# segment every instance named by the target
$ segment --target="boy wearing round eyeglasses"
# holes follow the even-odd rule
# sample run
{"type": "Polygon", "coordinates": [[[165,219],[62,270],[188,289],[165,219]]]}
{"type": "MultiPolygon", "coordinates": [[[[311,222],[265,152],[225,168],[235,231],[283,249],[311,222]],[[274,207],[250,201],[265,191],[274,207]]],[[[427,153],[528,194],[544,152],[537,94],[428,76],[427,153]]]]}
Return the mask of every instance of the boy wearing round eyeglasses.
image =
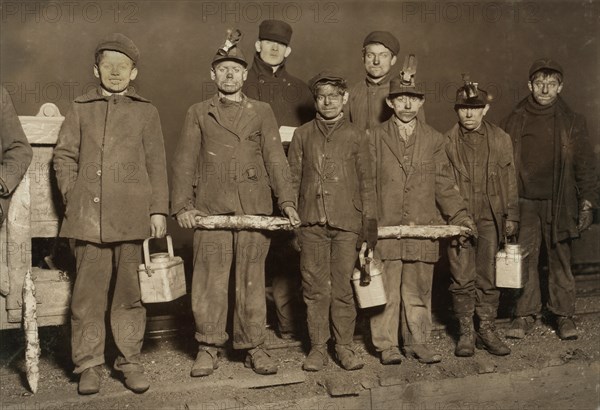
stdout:
{"type": "Polygon", "coordinates": [[[579,237],[581,232],[589,228],[593,220],[593,209],[598,206],[598,183],[594,156],[589,140],[584,117],[572,111],[560,95],[563,88],[563,68],[554,60],[546,58],[535,61],[530,68],[528,86],[531,94],[519,103],[503,123],[503,128],[512,136],[517,174],[521,221],[519,241],[530,252],[528,262],[528,280],[517,300],[511,327],[506,333],[508,337],[521,339],[531,331],[542,308],[538,264],[541,245],[545,247],[548,259],[548,296],[547,308],[556,318],[557,335],[564,340],[576,339],[578,335],[573,316],[575,312],[575,284],[570,265],[571,251],[571,240],[579,237]]]}

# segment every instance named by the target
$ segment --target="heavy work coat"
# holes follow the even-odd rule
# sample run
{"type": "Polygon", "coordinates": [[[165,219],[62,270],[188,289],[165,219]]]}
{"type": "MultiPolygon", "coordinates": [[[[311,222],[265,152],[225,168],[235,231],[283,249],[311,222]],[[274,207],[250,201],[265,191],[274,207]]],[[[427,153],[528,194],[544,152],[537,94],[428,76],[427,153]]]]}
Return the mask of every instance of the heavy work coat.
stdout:
{"type": "Polygon", "coordinates": [[[129,88],[124,96],[103,96],[99,87],[75,99],[61,128],[54,154],[54,167],[59,188],[62,194],[66,208],[60,236],[98,243],[105,243],[143,239],[150,236],[150,214],[168,214],[168,191],[164,145],[158,110],[148,101],[129,88]]]}
{"type": "Polygon", "coordinates": [[[271,66],[262,61],[257,53],[242,89],[243,93],[249,98],[269,103],[275,115],[278,125],[296,127],[311,120],[314,116],[314,99],[306,83],[288,73],[284,62],[274,73],[271,66]]]}
{"type": "Polygon", "coordinates": [[[10,96],[4,87],[0,87],[1,91],[0,144],[0,184],[2,187],[2,192],[0,195],[0,226],[8,213],[8,209],[10,201],[10,197],[25,174],[28,168],[32,158],[32,150],[27,140],[16,113],[10,96]]]}
{"type": "Polygon", "coordinates": [[[286,205],[295,206],[294,196],[291,190],[289,168],[280,139],[277,125],[273,112],[268,104],[243,97],[242,106],[233,128],[226,127],[220,117],[217,107],[220,98],[216,94],[213,98],[191,106],[188,110],[179,143],[173,159],[172,215],[176,215],[179,211],[196,209],[207,215],[215,215],[239,213],[239,205],[243,214],[258,215],[271,215],[273,210],[271,189],[278,199],[278,205],[283,209],[286,205]]]}
{"type": "MultiPolygon", "coordinates": [[[[418,120],[413,134],[414,138],[412,156],[401,155],[397,148],[397,126],[392,118],[370,132],[370,149],[375,171],[377,199],[378,226],[413,225],[433,225],[442,223],[438,209],[449,219],[466,216],[465,202],[460,195],[452,177],[445,151],[444,137],[430,126],[418,120]]],[[[439,258],[439,245],[437,240],[421,239],[379,239],[375,252],[383,259],[398,259],[410,261],[436,262],[439,258]]]]}
{"type": "Polygon", "coordinates": [[[375,218],[375,203],[374,190],[367,137],[363,132],[342,117],[330,134],[325,126],[316,119],[296,129],[290,147],[288,155],[292,177],[292,187],[298,198],[298,212],[303,225],[310,225],[327,222],[330,226],[343,230],[359,233],[362,225],[362,216],[375,218]]]}
{"type": "MultiPolygon", "coordinates": [[[[487,136],[487,164],[479,164],[487,170],[486,187],[487,199],[490,203],[496,224],[498,234],[503,235],[506,220],[519,222],[519,208],[517,187],[512,145],[510,136],[497,126],[484,120],[481,126],[485,128],[485,132],[487,136]]],[[[453,128],[446,133],[447,142],[446,147],[446,152],[450,161],[455,179],[468,211],[472,212],[476,204],[471,203],[473,198],[471,190],[472,182],[468,168],[475,164],[465,164],[459,153],[459,145],[461,144],[460,125],[456,124],[453,128]]]]}
{"type": "MultiPolygon", "coordinates": [[[[598,178],[593,151],[588,136],[585,118],[571,110],[560,96],[556,102],[555,117],[555,127],[554,138],[554,154],[552,204],[552,227],[551,238],[554,243],[569,238],[579,237],[577,226],[580,201],[587,200],[591,202],[595,208],[598,204],[598,178]]],[[[521,144],[527,113],[525,108],[528,97],[520,102],[515,109],[502,123],[502,128],[512,137],[516,170],[518,176],[522,161],[527,158],[522,157],[521,144]]],[[[522,193],[522,181],[518,178],[519,193],[522,193]]]]}

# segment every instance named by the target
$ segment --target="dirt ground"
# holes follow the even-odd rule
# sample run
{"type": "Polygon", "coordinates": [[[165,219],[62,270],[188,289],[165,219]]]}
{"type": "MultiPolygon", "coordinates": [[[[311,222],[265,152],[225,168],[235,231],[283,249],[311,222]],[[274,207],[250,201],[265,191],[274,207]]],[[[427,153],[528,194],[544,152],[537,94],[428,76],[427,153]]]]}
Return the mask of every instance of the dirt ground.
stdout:
{"type": "MultiPolygon", "coordinates": [[[[586,314],[577,318],[580,338],[574,341],[560,341],[551,325],[540,320],[531,334],[524,340],[506,340],[513,353],[505,357],[496,357],[479,350],[473,358],[458,358],[453,355],[454,337],[439,326],[432,337],[431,346],[443,355],[443,362],[433,365],[424,365],[407,357],[399,366],[382,366],[361,333],[355,338],[367,365],[360,371],[345,372],[332,359],[324,371],[314,373],[302,372],[301,367],[306,352],[300,343],[286,343],[269,331],[269,345],[280,347],[270,350],[280,369],[277,376],[259,376],[243,366],[244,355],[228,351],[213,375],[205,378],[190,378],[189,373],[197,349],[192,334],[187,330],[165,337],[146,339],[143,352],[143,365],[152,385],[150,390],[142,395],[136,395],[126,390],[117,375],[106,364],[101,394],[87,397],[77,396],[77,383],[71,372],[68,327],[40,328],[42,351],[38,394],[32,395],[26,386],[24,369],[23,338],[20,331],[5,331],[1,333],[0,374],[1,409],[50,408],[94,408],[98,409],[119,408],[193,408],[192,404],[211,403],[197,408],[238,408],[243,405],[253,408],[278,408],[262,404],[304,399],[311,396],[344,395],[356,395],[368,388],[390,385],[409,384],[424,381],[432,382],[495,373],[503,374],[575,363],[586,365],[600,363],[600,314],[586,314]]],[[[577,397],[587,403],[599,403],[597,382],[594,397],[577,397]]],[[[116,352],[109,349],[106,362],[110,364],[116,352]]],[[[536,403],[537,408],[552,408],[552,403],[536,403]]],[[[507,323],[503,321],[499,333],[503,334],[507,323]]],[[[357,408],[364,407],[356,401],[357,408]]],[[[484,386],[491,390],[495,386],[484,386]]],[[[365,327],[361,322],[359,330],[365,327]]]]}

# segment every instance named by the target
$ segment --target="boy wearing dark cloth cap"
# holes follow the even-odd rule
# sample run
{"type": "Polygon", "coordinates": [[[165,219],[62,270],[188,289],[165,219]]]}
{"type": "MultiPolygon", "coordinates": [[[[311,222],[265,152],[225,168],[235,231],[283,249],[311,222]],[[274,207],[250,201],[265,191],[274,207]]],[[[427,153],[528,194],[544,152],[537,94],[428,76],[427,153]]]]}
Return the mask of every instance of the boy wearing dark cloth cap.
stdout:
{"type": "MultiPolygon", "coordinates": [[[[173,160],[172,213],[182,228],[195,228],[195,216],[220,215],[271,215],[273,211],[272,192],[276,198],[281,212],[289,218],[293,227],[299,225],[294,197],[289,185],[289,168],[282,146],[273,112],[268,104],[247,98],[242,92],[242,85],[247,76],[247,63],[239,45],[241,32],[229,32],[227,40],[214,56],[211,69],[211,77],[219,92],[208,100],[195,104],[189,108],[173,160]]],[[[227,331],[229,278],[232,271],[235,276],[235,300],[233,308],[233,348],[247,351],[245,364],[259,374],[272,374],[278,371],[277,363],[265,349],[266,306],[264,264],[271,239],[261,231],[242,230],[238,231],[195,229],[194,234],[194,260],[192,288],[192,307],[196,328],[195,338],[199,343],[199,350],[191,371],[192,377],[209,376],[218,366],[219,348],[224,347],[229,338],[227,331]]]]}
{"type": "Polygon", "coordinates": [[[65,206],[65,214],[59,236],[75,239],[77,273],[71,301],[72,354],[76,374],[80,374],[78,390],[80,394],[93,394],[99,391],[105,344],[105,313],[114,264],[116,277],[110,313],[112,332],[119,354],[114,364],[115,369],[123,373],[125,386],[139,394],[150,388],[139,359],[146,323],[145,309],[142,305],[137,269],[142,260],[142,240],[150,236],[163,237],[166,232],[166,215],[168,211],[168,193],[164,145],[158,111],[149,101],[137,94],[129,84],[137,75],[138,49],[130,39],[118,32],[103,39],[96,47],[94,73],[100,80],[100,86],[75,99],[63,123],[54,152],[54,167],[65,206]]]}
{"type": "Polygon", "coordinates": [[[466,357],[474,355],[475,337],[479,348],[484,348],[494,355],[507,355],[511,351],[496,334],[495,328],[500,292],[495,285],[495,258],[501,238],[516,235],[519,221],[518,199],[512,145],[509,135],[497,126],[483,119],[490,107],[487,92],[478,88],[478,84],[465,79],[465,85],[458,89],[454,108],[460,121],[447,134],[446,150],[457,186],[477,226],[478,238],[476,243],[453,240],[448,250],[451,276],[450,290],[454,311],[459,321],[459,338],[455,351],[455,356],[466,357]],[[475,335],[473,319],[475,313],[479,320],[479,329],[475,335]]]}
{"type": "Polygon", "coordinates": [[[374,190],[369,159],[368,142],[365,134],[346,119],[342,110],[348,98],[345,79],[329,72],[321,72],[309,81],[314,94],[317,115],[314,120],[296,129],[288,154],[292,178],[292,186],[299,203],[298,209],[302,224],[298,235],[301,249],[301,268],[304,298],[307,306],[307,318],[311,349],[303,365],[306,371],[319,371],[328,363],[327,343],[330,338],[330,318],[334,336],[336,356],[343,368],[347,370],[363,368],[363,363],[352,343],[355,325],[356,311],[351,283],[351,277],[360,247],[365,240],[370,249],[374,249],[377,239],[374,190]]]}
{"type": "MultiPolygon", "coordinates": [[[[308,86],[301,80],[287,72],[286,61],[292,50],[291,46],[292,28],[288,23],[278,20],[263,20],[259,27],[259,37],[255,44],[256,51],[252,66],[248,71],[247,79],[244,83],[242,90],[247,97],[269,103],[275,115],[278,126],[297,127],[311,120],[314,116],[314,101],[308,86]]],[[[276,313],[278,334],[284,339],[291,339],[302,333],[300,322],[304,308],[301,303],[300,276],[298,265],[298,255],[290,245],[291,237],[289,232],[280,232],[273,235],[270,251],[266,262],[267,274],[272,280],[273,299],[276,313]]]]}
{"type": "MultiPolygon", "coordinates": [[[[415,225],[432,225],[439,221],[439,208],[452,224],[465,226],[476,236],[476,229],[456,188],[449,168],[442,135],[416,117],[425,100],[424,93],[415,85],[414,72],[408,72],[409,65],[400,75],[391,80],[387,104],[394,112],[394,116],[370,132],[369,140],[372,160],[374,165],[378,226],[415,225]]],[[[379,239],[374,255],[384,262],[383,279],[388,301],[384,308],[373,315],[370,320],[372,341],[379,354],[382,364],[398,364],[402,361],[399,346],[399,331],[401,331],[405,353],[416,358],[423,363],[435,363],[441,361],[441,356],[429,350],[427,343],[431,328],[431,294],[434,264],[439,260],[439,246],[436,240],[404,238],[400,239],[379,239]]]]}
{"type": "Polygon", "coordinates": [[[562,339],[576,339],[578,335],[573,316],[575,312],[575,284],[570,265],[571,251],[571,240],[576,238],[591,225],[593,218],[593,209],[598,206],[598,184],[594,154],[589,141],[584,117],[572,111],[559,95],[563,88],[563,68],[554,60],[545,58],[535,61],[530,68],[528,86],[531,94],[519,103],[512,113],[503,121],[503,128],[512,136],[519,192],[521,225],[518,242],[529,252],[528,265],[528,280],[517,299],[512,324],[506,335],[513,338],[523,338],[532,328],[542,308],[538,264],[542,242],[548,256],[548,300],[547,307],[556,317],[557,335],[562,339]]]}

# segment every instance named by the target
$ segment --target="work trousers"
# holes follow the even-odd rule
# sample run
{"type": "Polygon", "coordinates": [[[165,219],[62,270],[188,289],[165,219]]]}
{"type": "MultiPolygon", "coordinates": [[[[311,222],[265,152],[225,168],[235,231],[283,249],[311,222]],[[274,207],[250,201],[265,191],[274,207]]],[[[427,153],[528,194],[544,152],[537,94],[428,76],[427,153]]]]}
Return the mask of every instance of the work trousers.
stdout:
{"type": "Polygon", "coordinates": [[[573,316],[575,309],[575,283],[570,264],[571,256],[571,244],[570,240],[561,241],[553,244],[551,238],[551,200],[531,200],[520,198],[520,217],[521,223],[519,237],[519,242],[523,248],[529,252],[527,263],[528,279],[524,287],[519,293],[515,309],[515,316],[525,316],[539,314],[542,306],[538,264],[541,246],[543,241],[548,258],[548,292],[549,296],[547,306],[550,311],[557,315],[564,316],[573,316]]]}
{"type": "Polygon", "coordinates": [[[495,285],[495,257],[498,250],[498,236],[495,222],[490,220],[478,220],[477,225],[478,237],[476,246],[469,243],[463,248],[458,245],[458,241],[454,241],[448,249],[451,278],[449,290],[452,296],[453,308],[457,317],[472,317],[474,312],[482,320],[496,320],[500,295],[500,291],[495,285]]]}
{"type": "Polygon", "coordinates": [[[330,316],[334,337],[336,344],[344,345],[352,343],[355,328],[356,316],[356,309],[351,282],[351,278],[358,254],[356,244],[358,237],[356,233],[336,229],[326,225],[313,225],[300,228],[300,243],[302,248],[300,260],[304,298],[307,308],[307,319],[308,329],[311,345],[323,345],[330,339],[330,316]]]}
{"type": "Polygon", "coordinates": [[[230,339],[226,330],[229,299],[229,280],[233,264],[235,292],[235,298],[233,310],[233,348],[238,349],[251,349],[265,342],[266,317],[265,278],[264,266],[269,247],[270,239],[262,233],[251,231],[214,231],[196,230],[194,234],[194,263],[192,285],[192,309],[196,326],[196,338],[201,344],[218,346],[222,346],[230,339]]]}
{"type": "Polygon", "coordinates": [[[109,289],[113,272],[113,265],[117,269],[110,313],[110,320],[113,338],[120,353],[114,364],[115,369],[123,372],[134,371],[141,371],[140,356],[146,324],[146,313],[141,301],[140,288],[137,270],[142,261],[142,249],[141,242],[124,242],[104,244],[76,241],[74,249],[77,271],[71,302],[72,354],[76,375],[93,366],[104,364],[105,332],[105,319],[109,289]]]}
{"type": "Polygon", "coordinates": [[[426,343],[431,331],[432,324],[431,313],[431,295],[434,264],[417,261],[411,262],[399,260],[384,260],[384,267],[383,280],[388,302],[383,309],[372,316],[370,321],[372,340],[376,350],[380,352],[399,345],[398,335],[400,327],[404,346],[408,346],[426,343]]]}

